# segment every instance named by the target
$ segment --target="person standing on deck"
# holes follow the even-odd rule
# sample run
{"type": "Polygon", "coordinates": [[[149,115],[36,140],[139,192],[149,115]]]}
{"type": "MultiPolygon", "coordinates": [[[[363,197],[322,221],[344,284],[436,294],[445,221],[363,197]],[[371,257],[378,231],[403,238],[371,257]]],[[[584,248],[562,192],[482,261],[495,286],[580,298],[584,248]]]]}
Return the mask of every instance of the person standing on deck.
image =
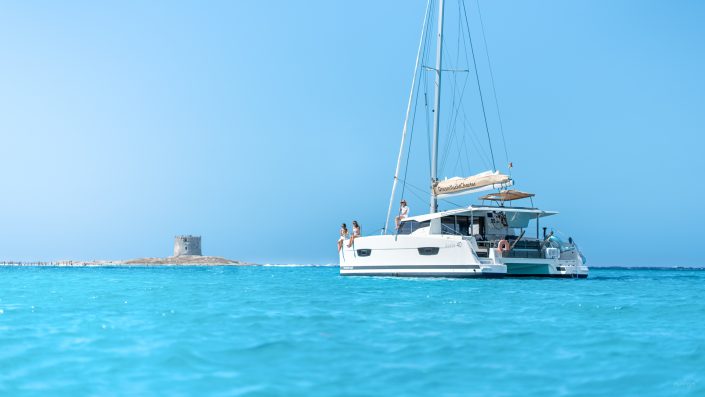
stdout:
{"type": "Polygon", "coordinates": [[[399,214],[395,219],[396,224],[396,228],[399,229],[401,221],[404,219],[408,218],[409,214],[409,208],[405,199],[402,199],[400,203],[400,207],[399,214]]]}

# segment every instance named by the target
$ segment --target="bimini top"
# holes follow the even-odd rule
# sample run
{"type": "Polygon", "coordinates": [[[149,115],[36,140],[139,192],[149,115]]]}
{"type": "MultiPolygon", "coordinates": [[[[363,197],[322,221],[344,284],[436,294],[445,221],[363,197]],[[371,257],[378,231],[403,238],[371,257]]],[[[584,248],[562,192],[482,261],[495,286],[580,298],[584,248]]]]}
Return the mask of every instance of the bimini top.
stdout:
{"type": "Polygon", "coordinates": [[[535,194],[514,190],[505,190],[497,193],[493,193],[480,197],[480,200],[499,201],[503,202],[508,201],[512,201],[527,198],[534,197],[535,194]]]}
{"type": "Polygon", "coordinates": [[[550,216],[558,214],[556,211],[546,211],[535,208],[509,207],[487,206],[472,206],[472,205],[466,208],[461,208],[445,211],[415,216],[404,219],[403,222],[409,221],[424,222],[429,220],[453,215],[460,216],[469,216],[473,215],[478,216],[490,212],[503,212],[507,214],[526,214],[521,217],[523,218],[532,219],[550,216]]]}

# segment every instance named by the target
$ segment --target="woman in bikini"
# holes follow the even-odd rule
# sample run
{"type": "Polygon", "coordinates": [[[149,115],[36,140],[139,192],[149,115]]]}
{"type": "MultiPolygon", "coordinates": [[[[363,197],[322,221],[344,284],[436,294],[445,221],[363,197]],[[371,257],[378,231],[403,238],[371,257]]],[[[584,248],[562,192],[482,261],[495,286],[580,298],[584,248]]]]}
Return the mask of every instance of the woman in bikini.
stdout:
{"type": "Polygon", "coordinates": [[[361,234],[360,227],[357,221],[352,221],[353,229],[352,235],[348,244],[347,247],[351,247],[353,244],[354,240],[356,237],[360,237],[361,234]]]}
{"type": "Polygon", "coordinates": [[[341,250],[344,243],[344,241],[348,236],[348,231],[347,227],[345,223],[341,224],[340,235],[338,242],[338,251],[340,251],[341,250]]]}

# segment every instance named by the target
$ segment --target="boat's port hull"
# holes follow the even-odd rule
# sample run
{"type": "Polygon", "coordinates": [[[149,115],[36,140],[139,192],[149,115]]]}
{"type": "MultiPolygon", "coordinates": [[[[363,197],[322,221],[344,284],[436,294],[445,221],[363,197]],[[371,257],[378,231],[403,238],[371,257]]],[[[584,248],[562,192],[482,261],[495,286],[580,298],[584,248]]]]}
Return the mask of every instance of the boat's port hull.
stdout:
{"type": "Polygon", "coordinates": [[[340,274],[344,276],[416,277],[471,278],[534,277],[549,278],[586,278],[589,270],[579,259],[563,258],[550,259],[505,257],[500,256],[496,250],[491,250],[488,258],[479,258],[469,241],[458,236],[448,236],[383,235],[356,238],[352,247],[347,247],[347,239],[340,253],[340,274]]]}
{"type": "Polygon", "coordinates": [[[430,236],[385,235],[356,238],[353,247],[347,247],[347,241],[340,253],[340,274],[348,276],[415,277],[491,278],[502,277],[506,272],[506,267],[502,264],[482,263],[473,252],[468,242],[459,237],[453,236],[430,236]]]}

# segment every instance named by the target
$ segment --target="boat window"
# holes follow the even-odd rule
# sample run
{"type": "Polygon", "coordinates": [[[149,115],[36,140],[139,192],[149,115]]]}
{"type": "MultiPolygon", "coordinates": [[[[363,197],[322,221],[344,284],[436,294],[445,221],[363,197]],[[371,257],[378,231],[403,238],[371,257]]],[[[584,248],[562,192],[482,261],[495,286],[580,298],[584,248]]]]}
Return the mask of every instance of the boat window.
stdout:
{"type": "Polygon", "coordinates": [[[461,235],[466,236],[470,236],[470,222],[468,216],[447,216],[442,218],[442,234],[461,235]]]}
{"type": "Polygon", "coordinates": [[[437,255],[439,252],[439,247],[422,247],[417,249],[420,255],[437,255]]]}
{"type": "Polygon", "coordinates": [[[456,227],[455,217],[453,216],[446,216],[441,219],[441,233],[444,234],[448,234],[455,235],[459,234],[456,227]]]}
{"type": "Polygon", "coordinates": [[[371,249],[359,249],[357,250],[356,251],[358,256],[362,257],[366,257],[371,255],[371,249]]]}
{"type": "Polygon", "coordinates": [[[411,220],[412,221],[406,221],[401,223],[401,226],[397,233],[397,234],[402,235],[408,235],[421,228],[428,227],[430,226],[430,221],[419,222],[411,220]]]}
{"type": "Polygon", "coordinates": [[[459,234],[465,236],[469,236],[470,234],[470,221],[468,216],[456,216],[457,229],[459,234]]]}

